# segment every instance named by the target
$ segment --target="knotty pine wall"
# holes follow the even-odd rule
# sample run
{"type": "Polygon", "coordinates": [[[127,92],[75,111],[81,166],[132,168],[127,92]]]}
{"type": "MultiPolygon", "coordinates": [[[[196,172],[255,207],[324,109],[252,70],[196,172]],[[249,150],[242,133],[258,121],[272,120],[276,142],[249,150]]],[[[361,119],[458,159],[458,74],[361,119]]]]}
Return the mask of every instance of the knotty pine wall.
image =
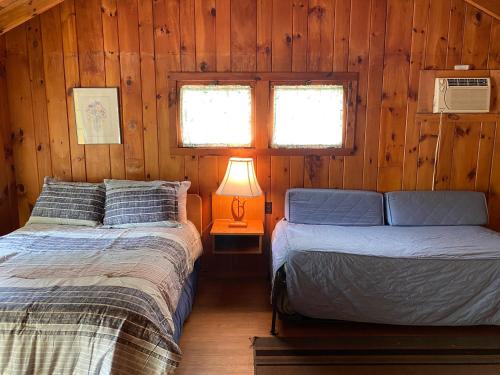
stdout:
{"type": "Polygon", "coordinates": [[[5,66],[6,60],[5,38],[0,35],[0,235],[8,233],[18,226],[16,191],[14,168],[9,115],[9,111],[7,97],[6,72],[5,66]]]}
{"type": "MultiPolygon", "coordinates": [[[[3,128],[2,142],[9,142],[6,117],[10,113],[17,184],[18,213],[21,224],[25,222],[36,199],[45,175],[79,181],[99,181],[106,178],[151,179],[191,179],[193,192],[203,196],[205,224],[211,221],[210,195],[217,187],[225,171],[227,157],[182,157],[169,154],[167,112],[166,78],[169,71],[356,71],[360,74],[356,137],[356,155],[348,157],[258,157],[256,161],[258,178],[268,200],[273,202],[273,214],[266,217],[269,232],[282,215],[284,192],[290,187],[324,187],[373,190],[426,189],[431,188],[434,163],[430,140],[436,140],[437,122],[429,122],[423,130],[415,120],[420,69],[448,69],[459,63],[473,64],[476,68],[500,69],[500,22],[459,0],[67,0],[60,5],[6,34],[0,45],[5,43],[8,98],[6,109],[4,91],[0,103],[3,128]],[[77,145],[71,87],[120,87],[123,145],[82,146],[77,145]]],[[[444,154],[448,184],[440,185],[455,189],[470,188],[489,192],[493,228],[500,229],[500,174],[500,155],[500,133],[496,121],[488,123],[462,123],[443,141],[448,152],[444,154]]],[[[8,168],[0,174],[2,189],[9,184],[8,168]]],[[[1,209],[5,210],[7,200],[3,193],[1,209]]],[[[2,91],[5,77],[1,74],[0,85],[2,91]]]]}

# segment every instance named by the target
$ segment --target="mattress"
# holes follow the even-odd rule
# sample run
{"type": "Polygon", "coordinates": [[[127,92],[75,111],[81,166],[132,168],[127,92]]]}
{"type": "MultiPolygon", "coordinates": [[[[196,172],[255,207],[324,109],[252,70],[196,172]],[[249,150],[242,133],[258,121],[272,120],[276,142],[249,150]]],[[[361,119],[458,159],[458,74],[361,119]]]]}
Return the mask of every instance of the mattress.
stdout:
{"type": "Polygon", "coordinates": [[[500,325],[500,234],[486,228],[475,226],[409,227],[380,226],[370,227],[348,227],[294,224],[282,220],[275,228],[272,241],[273,274],[282,269],[286,275],[287,312],[316,318],[392,324],[417,325],[500,325]]]}
{"type": "Polygon", "coordinates": [[[103,229],[58,225],[29,225],[7,236],[0,237],[0,373],[37,374],[164,374],[174,372],[183,354],[177,344],[176,314],[187,284],[192,276],[195,261],[201,254],[201,239],[192,223],[186,223],[180,228],[151,228],[103,229]]]}

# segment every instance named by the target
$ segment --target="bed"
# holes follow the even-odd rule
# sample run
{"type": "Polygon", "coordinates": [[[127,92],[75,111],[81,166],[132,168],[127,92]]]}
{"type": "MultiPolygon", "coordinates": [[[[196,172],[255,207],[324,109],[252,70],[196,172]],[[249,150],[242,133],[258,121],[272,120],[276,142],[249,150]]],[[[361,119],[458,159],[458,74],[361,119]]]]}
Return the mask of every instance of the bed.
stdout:
{"type": "Polygon", "coordinates": [[[141,227],[118,229],[105,229],[66,225],[42,224],[28,225],[0,239],[0,373],[43,374],[163,374],[173,372],[182,357],[178,344],[182,325],[190,312],[195,292],[197,270],[202,248],[199,232],[201,228],[201,201],[199,196],[187,195],[187,214],[190,221],[177,228],[141,227]]]}
{"type": "Polygon", "coordinates": [[[383,195],[374,192],[292,189],[286,196],[286,218],[277,224],[272,237],[273,303],[278,313],[316,318],[388,324],[453,326],[458,325],[500,325],[500,234],[483,226],[488,222],[484,194],[471,192],[400,192],[383,195]]]}

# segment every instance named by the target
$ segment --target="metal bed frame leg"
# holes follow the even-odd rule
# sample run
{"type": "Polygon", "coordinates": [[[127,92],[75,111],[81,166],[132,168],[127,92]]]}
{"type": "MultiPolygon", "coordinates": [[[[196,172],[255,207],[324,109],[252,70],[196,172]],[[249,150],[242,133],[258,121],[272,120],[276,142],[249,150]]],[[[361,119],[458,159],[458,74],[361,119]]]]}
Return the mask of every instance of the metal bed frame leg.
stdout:
{"type": "Polygon", "coordinates": [[[277,335],[276,328],[277,310],[275,305],[273,304],[272,318],[271,329],[270,333],[272,336],[276,336],[277,335]]]}

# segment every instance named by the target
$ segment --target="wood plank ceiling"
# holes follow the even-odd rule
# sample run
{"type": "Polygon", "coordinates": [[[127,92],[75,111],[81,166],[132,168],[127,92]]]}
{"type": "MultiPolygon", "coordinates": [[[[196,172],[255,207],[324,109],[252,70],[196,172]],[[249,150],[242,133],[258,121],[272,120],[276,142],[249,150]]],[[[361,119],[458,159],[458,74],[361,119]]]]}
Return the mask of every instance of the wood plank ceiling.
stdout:
{"type": "Polygon", "coordinates": [[[64,0],[0,0],[0,35],[33,18],[63,1],[64,0]]]}

